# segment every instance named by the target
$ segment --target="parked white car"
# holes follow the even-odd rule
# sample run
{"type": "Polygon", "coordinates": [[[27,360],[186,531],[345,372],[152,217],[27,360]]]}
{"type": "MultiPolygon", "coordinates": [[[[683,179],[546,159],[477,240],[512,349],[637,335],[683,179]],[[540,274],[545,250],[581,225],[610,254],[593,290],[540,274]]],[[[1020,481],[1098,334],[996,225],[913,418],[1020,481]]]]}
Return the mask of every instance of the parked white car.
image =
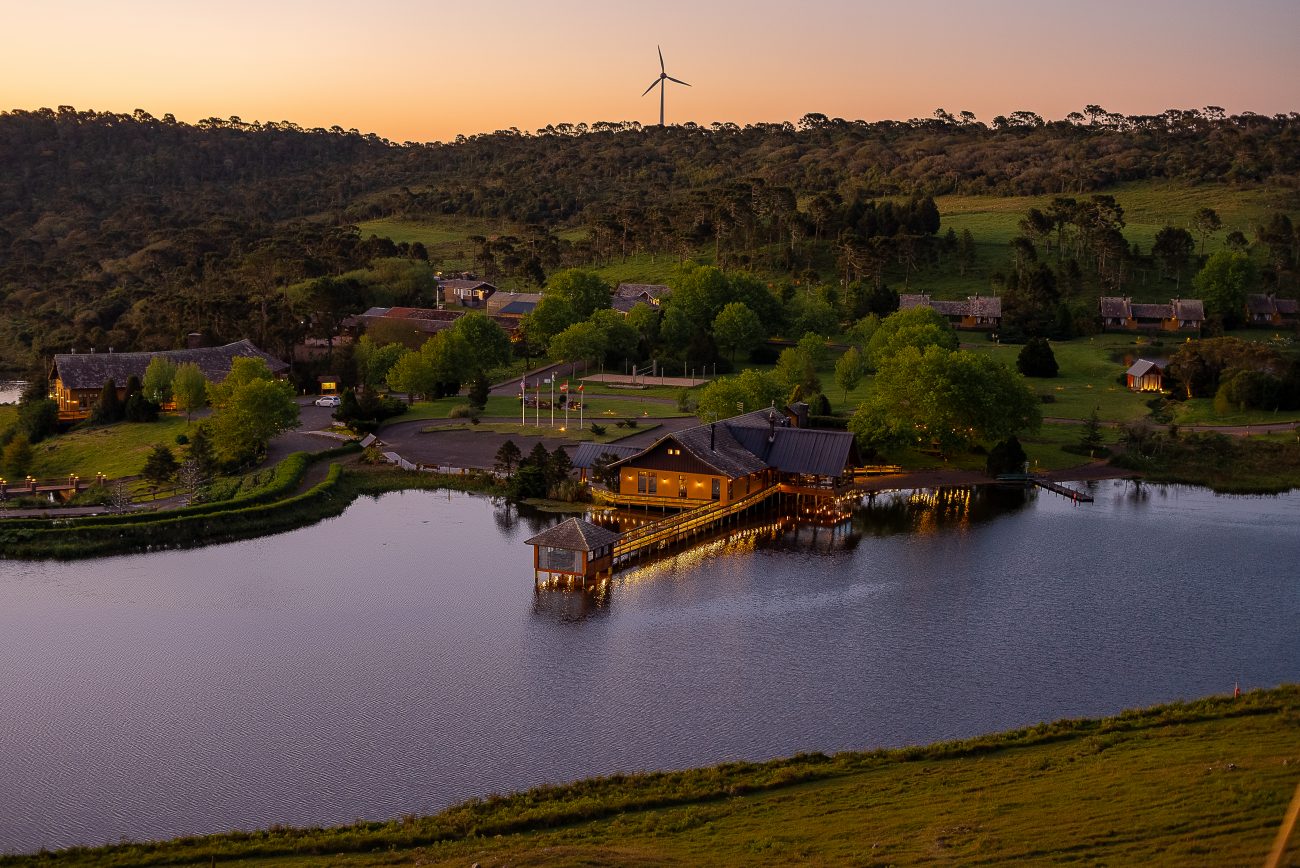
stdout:
{"type": "Polygon", "coordinates": [[[316,406],[325,407],[337,407],[341,405],[341,398],[336,395],[325,395],[316,399],[315,404],[316,406]]]}

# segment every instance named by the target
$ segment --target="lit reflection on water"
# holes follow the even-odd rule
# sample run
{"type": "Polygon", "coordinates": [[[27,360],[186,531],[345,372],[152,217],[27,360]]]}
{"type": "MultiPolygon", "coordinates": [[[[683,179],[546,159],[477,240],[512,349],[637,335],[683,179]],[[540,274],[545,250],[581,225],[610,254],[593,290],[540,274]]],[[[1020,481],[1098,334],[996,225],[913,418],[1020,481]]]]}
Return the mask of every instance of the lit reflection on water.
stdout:
{"type": "Polygon", "coordinates": [[[662,559],[638,563],[592,592],[534,592],[531,551],[522,541],[565,517],[475,496],[409,491],[358,500],[340,517],[290,533],[222,546],[78,563],[0,563],[0,851],[286,824],[309,825],[428,812],[470,797],[592,775],[951,739],[1057,718],[1110,713],[1129,707],[1300,678],[1300,582],[1300,496],[1231,499],[1192,489],[1103,482],[1089,487],[1098,502],[1083,506],[1046,492],[991,488],[879,494],[854,506],[850,521],[796,527],[768,515],[662,559]]]}

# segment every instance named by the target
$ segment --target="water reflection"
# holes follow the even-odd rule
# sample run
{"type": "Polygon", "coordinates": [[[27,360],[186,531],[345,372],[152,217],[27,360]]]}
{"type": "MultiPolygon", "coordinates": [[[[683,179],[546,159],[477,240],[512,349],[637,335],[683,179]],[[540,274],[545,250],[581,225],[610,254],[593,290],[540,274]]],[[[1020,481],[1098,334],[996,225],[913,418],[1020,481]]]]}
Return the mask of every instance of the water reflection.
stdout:
{"type": "Polygon", "coordinates": [[[865,497],[853,516],[853,524],[863,534],[873,537],[884,537],[899,534],[932,534],[947,530],[968,529],[972,526],[987,523],[1022,510],[1040,494],[1037,490],[1016,486],[987,485],[971,487],[956,487],[875,493],[865,497]]]}

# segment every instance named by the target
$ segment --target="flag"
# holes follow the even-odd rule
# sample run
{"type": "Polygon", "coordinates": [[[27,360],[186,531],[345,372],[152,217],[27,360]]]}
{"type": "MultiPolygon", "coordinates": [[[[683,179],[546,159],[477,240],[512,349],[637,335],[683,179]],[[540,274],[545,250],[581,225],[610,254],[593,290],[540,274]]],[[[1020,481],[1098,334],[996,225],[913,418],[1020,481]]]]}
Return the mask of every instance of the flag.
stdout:
{"type": "Polygon", "coordinates": [[[578,387],[578,391],[581,392],[584,390],[584,383],[580,383],[578,387]]]}
{"type": "Polygon", "coordinates": [[[569,384],[567,380],[561,385],[561,392],[566,394],[569,390],[569,384]]]}

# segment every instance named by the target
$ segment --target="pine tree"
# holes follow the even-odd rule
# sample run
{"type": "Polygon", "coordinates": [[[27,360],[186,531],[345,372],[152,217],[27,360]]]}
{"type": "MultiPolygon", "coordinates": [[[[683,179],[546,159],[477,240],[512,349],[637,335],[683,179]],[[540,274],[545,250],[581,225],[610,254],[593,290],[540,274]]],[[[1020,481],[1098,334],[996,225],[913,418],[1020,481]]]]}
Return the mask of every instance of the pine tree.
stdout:
{"type": "Polygon", "coordinates": [[[512,477],[515,469],[523,457],[521,451],[512,440],[506,440],[495,453],[494,467],[497,471],[505,474],[508,479],[512,477]]]}
{"type": "Polygon", "coordinates": [[[173,478],[178,468],[178,464],[174,455],[166,445],[157,444],[148,456],[142,471],[143,477],[155,486],[159,486],[173,478]]]}
{"type": "Polygon", "coordinates": [[[210,478],[215,471],[217,462],[210,435],[206,425],[199,425],[190,440],[187,457],[189,462],[193,463],[204,479],[210,478]]]}
{"type": "Polygon", "coordinates": [[[1097,408],[1095,406],[1084,424],[1083,434],[1080,443],[1081,448],[1088,451],[1090,455],[1103,446],[1103,437],[1097,408]]]}
{"type": "Polygon", "coordinates": [[[101,390],[100,396],[92,414],[92,421],[98,424],[111,424],[122,420],[124,416],[124,408],[118,397],[116,383],[110,378],[105,383],[101,390]]]}

